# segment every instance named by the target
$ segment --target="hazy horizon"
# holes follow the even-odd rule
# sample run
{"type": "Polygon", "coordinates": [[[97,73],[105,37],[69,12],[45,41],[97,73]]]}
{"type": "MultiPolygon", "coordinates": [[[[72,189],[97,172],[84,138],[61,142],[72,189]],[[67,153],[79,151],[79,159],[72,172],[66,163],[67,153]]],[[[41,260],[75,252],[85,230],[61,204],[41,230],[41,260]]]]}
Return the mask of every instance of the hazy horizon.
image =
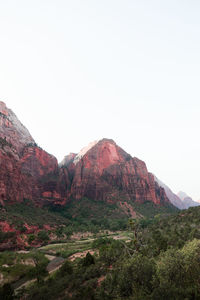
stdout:
{"type": "Polygon", "coordinates": [[[15,113],[37,142],[43,149],[56,156],[59,161],[70,152],[78,152],[90,142],[103,138],[111,138],[128,153],[145,161],[147,168],[175,192],[184,191],[195,200],[200,200],[199,176],[200,164],[200,143],[198,139],[199,132],[200,94],[199,84],[200,80],[200,23],[199,14],[200,4],[196,1],[168,1],[164,3],[157,1],[106,0],[98,1],[38,1],[12,0],[0,2],[0,80],[1,84],[0,99],[15,113]]]}

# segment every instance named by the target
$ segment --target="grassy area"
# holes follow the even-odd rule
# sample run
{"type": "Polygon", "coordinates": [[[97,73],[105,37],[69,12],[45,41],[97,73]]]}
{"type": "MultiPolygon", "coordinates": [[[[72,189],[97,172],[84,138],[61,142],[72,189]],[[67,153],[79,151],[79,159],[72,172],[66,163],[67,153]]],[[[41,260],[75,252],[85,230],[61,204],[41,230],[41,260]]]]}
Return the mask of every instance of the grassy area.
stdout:
{"type": "Polygon", "coordinates": [[[92,240],[85,240],[81,241],[74,241],[66,243],[57,244],[53,244],[45,246],[41,248],[40,249],[41,252],[52,255],[61,256],[64,258],[66,258],[77,252],[80,252],[91,249],[92,247],[92,240]]]}
{"type": "Polygon", "coordinates": [[[95,240],[99,238],[111,238],[125,240],[129,240],[131,235],[130,233],[126,231],[121,231],[123,232],[116,232],[105,234],[107,233],[100,233],[97,235],[92,236],[89,238],[84,238],[80,240],[74,240],[63,243],[54,244],[50,244],[39,248],[39,252],[40,251],[46,254],[60,256],[67,258],[73,254],[79,252],[81,252],[92,249],[94,240],[95,240]]]}

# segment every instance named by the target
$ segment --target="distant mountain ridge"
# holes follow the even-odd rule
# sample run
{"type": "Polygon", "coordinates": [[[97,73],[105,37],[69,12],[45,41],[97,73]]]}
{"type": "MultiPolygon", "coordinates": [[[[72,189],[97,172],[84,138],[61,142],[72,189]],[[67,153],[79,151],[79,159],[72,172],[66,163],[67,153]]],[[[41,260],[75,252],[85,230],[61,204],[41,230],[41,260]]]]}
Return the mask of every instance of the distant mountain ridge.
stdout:
{"type": "Polygon", "coordinates": [[[182,201],[186,209],[190,207],[200,206],[200,203],[195,201],[189,196],[184,192],[181,191],[177,194],[182,201]]]}
{"type": "Polygon", "coordinates": [[[185,209],[185,206],[181,199],[175,194],[174,194],[170,188],[155,176],[154,177],[156,181],[159,185],[159,186],[163,187],[165,191],[168,198],[173,205],[180,209],[185,209]]]}
{"type": "Polygon", "coordinates": [[[200,203],[196,202],[190,197],[185,193],[183,192],[179,192],[177,195],[173,193],[171,189],[154,175],[155,182],[156,181],[159,185],[159,186],[163,187],[165,191],[168,198],[173,205],[180,209],[187,209],[190,207],[200,206],[200,203]]]}

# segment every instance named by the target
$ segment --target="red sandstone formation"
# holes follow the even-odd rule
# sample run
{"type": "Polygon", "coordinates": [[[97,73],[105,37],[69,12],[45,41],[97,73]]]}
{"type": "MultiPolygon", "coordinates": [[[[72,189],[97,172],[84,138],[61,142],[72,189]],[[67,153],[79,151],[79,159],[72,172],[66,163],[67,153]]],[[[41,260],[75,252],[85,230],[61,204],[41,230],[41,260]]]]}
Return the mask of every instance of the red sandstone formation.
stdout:
{"type": "Polygon", "coordinates": [[[159,187],[152,174],[148,173],[145,163],[137,158],[133,158],[118,146],[112,140],[104,139],[98,142],[94,142],[77,154],[72,153],[64,159],[59,167],[56,158],[38,147],[28,131],[20,122],[11,110],[9,110],[3,102],[0,102],[0,202],[3,206],[7,203],[22,202],[25,198],[34,201],[37,205],[52,204],[65,205],[69,199],[79,199],[86,197],[99,201],[105,201],[113,203],[119,201],[144,203],[142,202],[149,201],[159,205],[168,201],[163,188],[159,187]]]}
{"type": "Polygon", "coordinates": [[[72,184],[69,192],[69,196],[77,200],[86,197],[97,200],[104,200],[108,202],[126,201],[127,200],[140,203],[147,201],[150,201],[159,205],[168,201],[164,189],[160,188],[154,179],[154,176],[148,172],[145,163],[137,158],[133,158],[118,146],[113,140],[104,139],[93,144],[91,148],[86,148],[87,152],[83,149],[66,168],[68,168],[70,174],[73,173],[72,178],[72,184]]]}
{"type": "Polygon", "coordinates": [[[1,205],[5,205],[6,202],[10,203],[21,202],[25,199],[29,199],[32,200],[39,205],[56,202],[61,204],[66,202],[66,187],[68,180],[68,174],[66,170],[60,170],[56,158],[45,151],[38,147],[28,131],[20,122],[12,111],[6,107],[4,103],[0,101],[0,182],[0,201],[1,205]],[[65,183],[63,188],[62,186],[63,180],[65,183]]]}

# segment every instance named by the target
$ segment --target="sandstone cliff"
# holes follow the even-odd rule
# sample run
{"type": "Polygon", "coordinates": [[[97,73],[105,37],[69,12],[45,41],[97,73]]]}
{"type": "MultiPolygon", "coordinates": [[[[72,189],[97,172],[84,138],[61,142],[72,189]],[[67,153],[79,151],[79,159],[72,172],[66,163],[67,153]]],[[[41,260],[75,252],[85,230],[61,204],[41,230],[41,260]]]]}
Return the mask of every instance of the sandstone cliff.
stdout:
{"type": "Polygon", "coordinates": [[[86,148],[87,151],[82,150],[71,162],[65,165],[71,175],[71,185],[69,193],[69,197],[79,200],[83,197],[109,202],[124,201],[129,201],[141,203],[149,201],[159,205],[168,202],[164,189],[158,186],[154,179],[154,176],[148,172],[147,168],[144,162],[136,158],[133,158],[117,145],[113,140],[105,139],[92,144],[92,147],[86,148]]]}
{"type": "Polygon", "coordinates": [[[5,205],[7,201],[9,203],[21,202],[25,199],[29,199],[40,205],[50,202],[55,202],[64,203],[66,200],[65,196],[66,192],[63,188],[61,183],[64,179],[66,185],[68,180],[67,177],[67,173],[59,169],[57,159],[45,151],[38,147],[28,131],[21,123],[13,112],[6,107],[5,103],[0,102],[0,201],[1,205],[5,205]]]}

